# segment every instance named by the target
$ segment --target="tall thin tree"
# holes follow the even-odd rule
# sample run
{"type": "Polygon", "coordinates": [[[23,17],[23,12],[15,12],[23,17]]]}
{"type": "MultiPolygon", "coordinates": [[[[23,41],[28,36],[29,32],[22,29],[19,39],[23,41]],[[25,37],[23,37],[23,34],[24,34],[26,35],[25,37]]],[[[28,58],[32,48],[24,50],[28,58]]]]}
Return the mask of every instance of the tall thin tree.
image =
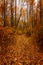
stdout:
{"type": "Polygon", "coordinates": [[[13,15],[13,4],[14,0],[11,0],[11,26],[14,26],[13,15]]]}
{"type": "Polygon", "coordinates": [[[4,8],[3,12],[4,20],[4,26],[8,25],[7,24],[6,20],[6,16],[7,4],[7,0],[3,0],[4,5],[3,10],[4,8]]]}
{"type": "Polygon", "coordinates": [[[17,0],[15,0],[15,29],[16,27],[16,10],[17,0]]]}
{"type": "Polygon", "coordinates": [[[41,0],[40,1],[40,22],[42,22],[43,16],[43,7],[42,3],[43,1],[41,0]]]}

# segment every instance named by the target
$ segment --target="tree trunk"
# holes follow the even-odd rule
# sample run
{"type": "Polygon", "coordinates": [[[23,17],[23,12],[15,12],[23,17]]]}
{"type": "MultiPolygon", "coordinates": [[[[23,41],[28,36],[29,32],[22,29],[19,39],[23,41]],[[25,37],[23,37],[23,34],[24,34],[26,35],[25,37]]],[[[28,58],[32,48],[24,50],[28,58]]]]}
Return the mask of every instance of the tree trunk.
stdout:
{"type": "Polygon", "coordinates": [[[5,4],[5,0],[4,1],[4,26],[6,26],[6,13],[5,4]]]}
{"type": "Polygon", "coordinates": [[[43,0],[40,0],[40,22],[42,22],[43,18],[43,2],[42,4],[43,0]]]}
{"type": "Polygon", "coordinates": [[[11,26],[14,26],[13,14],[13,9],[12,11],[13,7],[13,0],[11,0],[11,26]]]}
{"type": "Polygon", "coordinates": [[[16,27],[16,0],[15,1],[15,29],[16,27]]]}

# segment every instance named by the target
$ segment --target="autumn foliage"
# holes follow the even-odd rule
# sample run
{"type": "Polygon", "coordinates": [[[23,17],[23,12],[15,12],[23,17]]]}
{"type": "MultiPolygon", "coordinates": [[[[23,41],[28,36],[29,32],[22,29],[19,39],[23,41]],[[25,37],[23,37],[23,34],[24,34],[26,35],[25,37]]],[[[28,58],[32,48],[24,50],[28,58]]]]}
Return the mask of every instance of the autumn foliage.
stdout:
{"type": "Polygon", "coordinates": [[[43,2],[42,4],[43,0],[36,0],[38,1],[34,0],[0,0],[0,65],[7,65],[5,64],[9,65],[13,65],[11,64],[16,65],[34,65],[39,64],[43,65],[43,2]]]}

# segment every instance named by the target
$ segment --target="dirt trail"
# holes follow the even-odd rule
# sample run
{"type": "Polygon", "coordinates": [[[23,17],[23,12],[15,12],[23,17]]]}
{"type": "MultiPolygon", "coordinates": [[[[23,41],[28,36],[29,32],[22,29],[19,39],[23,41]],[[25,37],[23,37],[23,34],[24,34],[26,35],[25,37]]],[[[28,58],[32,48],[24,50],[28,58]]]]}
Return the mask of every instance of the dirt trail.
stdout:
{"type": "MultiPolygon", "coordinates": [[[[41,53],[39,53],[37,48],[34,43],[32,38],[30,37],[28,38],[24,35],[17,35],[16,40],[16,44],[15,45],[11,44],[14,46],[11,46],[10,46],[9,48],[8,51],[9,49],[13,51],[10,52],[12,53],[9,53],[10,56],[11,54],[12,59],[14,59],[15,64],[13,65],[27,65],[34,64],[32,65],[38,64],[42,64],[43,65],[42,61],[43,63],[43,56],[42,58],[43,54],[41,53]],[[11,49],[10,49],[10,47],[12,48],[13,49],[11,49]]],[[[12,61],[11,59],[10,63],[12,61]]]]}
{"type": "MultiPolygon", "coordinates": [[[[13,41],[14,43],[12,43],[8,45],[5,50],[5,53],[4,52],[2,52],[3,54],[1,54],[1,50],[0,50],[0,65],[36,65],[37,64],[37,65],[40,65],[40,64],[43,65],[43,53],[39,53],[38,50],[37,46],[35,45],[35,42],[33,40],[32,37],[26,37],[26,35],[17,35],[15,36],[15,34],[12,35],[12,36],[15,36],[14,38],[10,37],[12,41],[14,39],[14,41],[13,41]],[[15,42],[14,42],[15,41],[15,42]]],[[[1,46],[0,49],[1,49],[1,46]]]]}

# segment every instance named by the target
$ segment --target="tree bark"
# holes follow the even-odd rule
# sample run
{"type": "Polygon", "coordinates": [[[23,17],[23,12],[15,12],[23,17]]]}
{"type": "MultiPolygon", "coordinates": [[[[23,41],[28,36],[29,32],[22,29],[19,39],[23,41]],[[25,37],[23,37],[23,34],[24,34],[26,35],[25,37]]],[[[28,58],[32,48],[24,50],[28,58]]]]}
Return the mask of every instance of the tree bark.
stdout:
{"type": "Polygon", "coordinates": [[[7,6],[7,2],[8,1],[4,0],[4,7],[3,14],[2,14],[4,18],[4,26],[7,26],[8,24],[6,20],[6,16],[7,6]]]}
{"type": "Polygon", "coordinates": [[[13,9],[12,11],[13,7],[13,0],[11,0],[11,26],[14,26],[13,14],[13,9]]]}

